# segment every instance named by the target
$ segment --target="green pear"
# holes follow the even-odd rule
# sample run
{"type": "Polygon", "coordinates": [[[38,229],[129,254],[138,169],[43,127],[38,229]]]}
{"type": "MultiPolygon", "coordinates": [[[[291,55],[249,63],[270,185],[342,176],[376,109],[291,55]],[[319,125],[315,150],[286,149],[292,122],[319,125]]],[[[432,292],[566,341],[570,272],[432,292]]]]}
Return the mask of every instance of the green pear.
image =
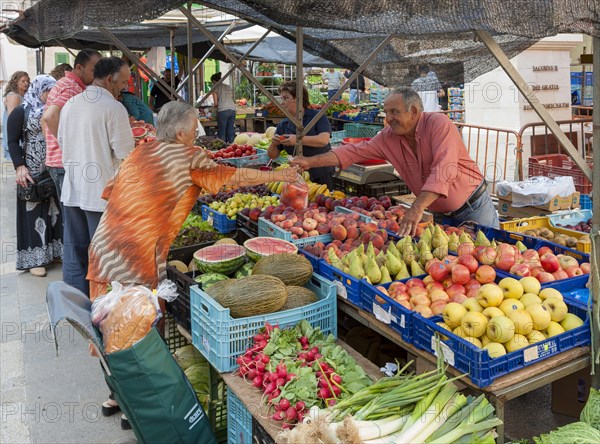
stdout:
{"type": "Polygon", "coordinates": [[[490,246],[493,248],[497,248],[498,245],[495,240],[493,240],[490,242],[490,246]]]}
{"type": "Polygon", "coordinates": [[[441,260],[448,255],[448,246],[446,245],[447,246],[442,246],[434,249],[432,253],[434,257],[440,260],[441,260]]]}
{"type": "Polygon", "coordinates": [[[407,244],[403,245],[402,253],[402,257],[403,261],[407,264],[409,264],[414,260],[417,258],[417,254],[415,253],[413,245],[412,244],[407,244]]]}
{"type": "Polygon", "coordinates": [[[404,261],[400,261],[400,271],[395,275],[394,280],[400,280],[410,278],[411,276],[409,272],[406,264],[404,261]]]}
{"type": "Polygon", "coordinates": [[[419,251],[421,251],[421,248],[425,248],[429,250],[430,252],[432,249],[431,240],[429,240],[429,241],[422,238],[421,238],[417,244],[419,251]]]}
{"type": "Polygon", "coordinates": [[[379,251],[379,252],[375,258],[375,260],[380,268],[381,267],[386,263],[386,258],[387,254],[385,253],[384,253],[383,249],[379,251]]]}
{"type": "Polygon", "coordinates": [[[365,275],[365,270],[362,263],[361,259],[357,257],[356,257],[351,260],[350,264],[349,271],[348,273],[352,276],[358,279],[362,279],[365,275]]]}
{"type": "Polygon", "coordinates": [[[465,232],[464,232],[459,236],[459,240],[460,244],[466,243],[470,243],[472,244],[474,243],[473,240],[469,234],[465,232]]]}
{"type": "Polygon", "coordinates": [[[445,234],[439,225],[435,225],[434,232],[431,243],[432,247],[432,248],[436,249],[437,248],[448,244],[448,240],[446,238],[445,234]]]}
{"type": "Polygon", "coordinates": [[[448,250],[451,252],[456,253],[460,244],[458,235],[454,232],[450,235],[448,245],[448,250]]]}
{"type": "Polygon", "coordinates": [[[421,244],[419,251],[419,262],[424,266],[428,261],[434,257],[430,248],[425,244],[421,244]]]}
{"type": "Polygon", "coordinates": [[[381,267],[381,278],[379,282],[379,284],[382,284],[387,283],[392,281],[388,268],[385,265],[381,267]]]}
{"type": "Polygon", "coordinates": [[[366,256],[368,260],[373,259],[375,259],[375,254],[374,247],[372,243],[373,242],[369,242],[366,253],[366,256]]]}
{"type": "Polygon", "coordinates": [[[378,284],[382,278],[382,274],[380,268],[377,264],[374,258],[370,258],[365,268],[365,275],[368,277],[372,284],[378,284]]]}
{"type": "Polygon", "coordinates": [[[431,243],[432,237],[431,227],[429,224],[420,237],[420,240],[422,240],[426,242],[431,243]]]}
{"type": "Polygon", "coordinates": [[[416,276],[426,274],[422,267],[420,265],[417,261],[413,260],[410,265],[411,270],[411,274],[412,276],[416,276]]]}
{"type": "Polygon", "coordinates": [[[401,255],[398,249],[393,241],[390,241],[388,245],[387,252],[390,252],[399,259],[401,258],[401,255]]]}
{"type": "Polygon", "coordinates": [[[475,243],[474,241],[475,246],[484,246],[486,247],[491,245],[491,243],[487,238],[482,231],[478,231],[476,236],[475,243]]]}
{"type": "Polygon", "coordinates": [[[518,242],[514,245],[517,247],[518,251],[522,253],[527,250],[527,247],[520,241],[516,241],[518,242]]]}
{"type": "Polygon", "coordinates": [[[330,264],[334,267],[338,269],[343,270],[345,266],[344,264],[332,249],[328,249],[328,257],[330,264]]]}
{"type": "Polygon", "coordinates": [[[388,250],[386,254],[386,260],[385,264],[387,268],[392,275],[395,275],[400,271],[401,267],[401,263],[403,263],[403,261],[390,252],[390,251],[389,247],[388,250]]]}

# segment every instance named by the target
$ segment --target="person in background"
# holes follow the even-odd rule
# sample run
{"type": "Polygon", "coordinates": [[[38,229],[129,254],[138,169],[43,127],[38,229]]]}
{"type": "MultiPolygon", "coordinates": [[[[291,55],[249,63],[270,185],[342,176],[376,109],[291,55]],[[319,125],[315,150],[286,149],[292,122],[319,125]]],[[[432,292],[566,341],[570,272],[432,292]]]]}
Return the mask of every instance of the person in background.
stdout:
{"type": "MultiPolygon", "coordinates": [[[[365,78],[363,75],[358,75],[358,77],[351,83],[350,87],[349,98],[349,102],[353,104],[358,104],[360,99],[359,93],[364,93],[366,89],[365,78]]],[[[343,75],[348,79],[353,75],[354,71],[346,70],[343,75]]]]}
{"type": "Polygon", "coordinates": [[[64,77],[65,77],[66,72],[70,72],[73,71],[73,67],[69,64],[67,63],[63,63],[58,65],[57,65],[49,74],[57,80],[59,80],[64,77]]]}
{"type": "MultiPolygon", "coordinates": [[[[46,146],[41,126],[41,118],[47,97],[56,80],[47,74],[35,77],[23,100],[22,104],[15,108],[9,117],[7,130],[9,150],[16,172],[16,181],[18,185],[25,187],[36,182],[32,179],[45,171],[46,146]]],[[[34,276],[42,277],[46,275],[46,266],[54,261],[61,258],[63,253],[62,230],[62,218],[57,198],[54,196],[39,202],[29,202],[18,199],[16,204],[17,240],[16,270],[28,270],[34,276]]]]}
{"type": "Polygon", "coordinates": [[[438,92],[442,87],[435,73],[429,69],[428,65],[421,65],[419,68],[419,77],[412,82],[412,89],[417,92],[423,104],[424,112],[438,112],[440,109],[438,102],[438,92]]]}
{"type": "Polygon", "coordinates": [[[7,122],[9,116],[14,109],[21,104],[24,96],[29,87],[30,79],[28,73],[24,71],[16,71],[11,77],[6,86],[3,97],[3,106],[4,106],[2,122],[2,146],[5,160],[11,160],[8,147],[7,122]]]}
{"type": "Polygon", "coordinates": [[[425,209],[433,210],[437,221],[445,217],[453,219],[457,223],[470,220],[482,225],[499,228],[498,216],[486,187],[486,182],[476,163],[470,158],[460,134],[453,123],[445,114],[423,112],[423,105],[418,94],[410,89],[400,89],[393,92],[385,99],[384,108],[388,125],[371,140],[356,144],[344,144],[328,153],[313,157],[295,157],[290,164],[306,169],[327,166],[339,166],[342,170],[357,162],[372,159],[380,159],[389,161],[417,198],[400,223],[399,236],[415,235],[425,209]]]}
{"type": "MultiPolygon", "coordinates": [[[[101,196],[106,185],[116,172],[121,162],[134,147],[134,141],[126,109],[117,99],[121,91],[126,88],[130,73],[128,66],[121,58],[109,57],[98,61],[94,68],[92,84],[87,87],[85,91],[73,97],[62,109],[57,141],[62,148],[62,161],[65,166],[65,178],[61,198],[64,209],[64,239],[65,251],[63,259],[63,281],[89,295],[89,284],[86,278],[88,266],[88,248],[106,205],[101,196]]],[[[131,175],[132,171],[122,171],[123,176],[131,175]]]]}
{"type": "Polygon", "coordinates": [[[65,172],[62,161],[62,150],[57,140],[57,136],[62,108],[71,98],[80,93],[93,81],[93,74],[94,66],[102,56],[97,50],[85,49],[79,52],[75,58],[73,70],[65,72],[65,76],[56,82],[48,97],[45,110],[42,117],[42,126],[45,130],[46,150],[46,166],[55,183],[59,200],[60,200],[65,172]]]}
{"type": "MultiPolygon", "coordinates": [[[[213,91],[213,103],[217,110],[218,137],[228,143],[233,143],[235,136],[235,126],[236,108],[233,91],[230,85],[222,83],[213,91]]],[[[220,80],[222,76],[221,72],[217,72],[211,76],[211,82],[214,84],[220,80]]]]}
{"type": "Polygon", "coordinates": [[[323,74],[322,78],[327,81],[327,85],[328,101],[338,92],[340,88],[343,84],[345,80],[345,76],[341,72],[337,71],[333,68],[329,68],[327,72],[323,74]]]}
{"type": "MultiPolygon", "coordinates": [[[[331,151],[330,139],[331,135],[331,124],[324,114],[302,139],[303,153],[308,158],[331,151]]],[[[274,159],[278,157],[284,148],[288,154],[294,155],[296,140],[296,126],[286,117],[277,126],[273,140],[267,151],[270,158],[274,159]]],[[[296,114],[296,81],[289,81],[282,84],[279,88],[279,94],[285,108],[291,113],[296,114]]],[[[331,166],[315,166],[308,169],[311,181],[322,184],[326,184],[329,190],[333,189],[333,176],[335,169],[331,166]]],[[[303,94],[301,108],[303,112],[303,126],[307,126],[310,121],[317,115],[318,110],[309,109],[309,98],[307,89],[303,86],[303,94]]]]}
{"type": "MultiPolygon", "coordinates": [[[[166,95],[159,86],[155,83],[150,91],[149,103],[148,105],[151,110],[155,113],[159,113],[163,105],[171,101],[170,96],[166,95]]],[[[164,71],[162,79],[169,85],[171,85],[172,71],[167,67],[164,71]]],[[[178,80],[176,76],[175,78],[174,87],[177,88],[178,84],[178,80]]]]}
{"type": "Polygon", "coordinates": [[[125,88],[120,94],[119,99],[126,109],[129,115],[133,117],[137,121],[143,120],[147,123],[154,125],[154,119],[153,114],[149,107],[140,99],[134,94],[130,92],[125,88]]]}
{"type": "Polygon", "coordinates": [[[448,91],[449,85],[444,83],[438,91],[438,100],[440,107],[442,111],[447,111],[449,108],[449,102],[448,91]]]}

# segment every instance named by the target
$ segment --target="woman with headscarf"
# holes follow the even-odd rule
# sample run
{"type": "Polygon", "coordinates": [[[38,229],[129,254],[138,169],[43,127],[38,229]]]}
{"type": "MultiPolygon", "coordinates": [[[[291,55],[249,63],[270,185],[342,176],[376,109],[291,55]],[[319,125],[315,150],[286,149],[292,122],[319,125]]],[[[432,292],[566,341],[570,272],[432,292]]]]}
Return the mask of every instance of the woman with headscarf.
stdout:
{"type": "MultiPolygon", "coordinates": [[[[10,153],[16,172],[16,183],[24,187],[34,183],[33,177],[37,176],[45,171],[46,146],[41,125],[41,119],[48,94],[56,82],[52,76],[40,75],[35,77],[23,100],[22,104],[13,110],[8,119],[7,125],[8,145],[10,153]]],[[[62,257],[63,248],[62,237],[62,219],[56,195],[40,202],[33,202],[17,199],[17,255],[16,266],[17,270],[29,270],[32,275],[41,277],[46,275],[45,266],[62,257]]]]}

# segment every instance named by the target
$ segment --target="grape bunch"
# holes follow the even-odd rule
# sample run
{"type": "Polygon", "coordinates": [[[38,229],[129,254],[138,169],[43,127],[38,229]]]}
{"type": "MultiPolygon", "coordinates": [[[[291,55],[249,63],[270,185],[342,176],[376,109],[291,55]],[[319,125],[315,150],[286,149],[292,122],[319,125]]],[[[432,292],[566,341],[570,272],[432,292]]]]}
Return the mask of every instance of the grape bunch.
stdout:
{"type": "Polygon", "coordinates": [[[206,194],[199,197],[198,200],[199,203],[208,205],[214,202],[224,202],[233,197],[238,193],[243,194],[253,194],[261,197],[270,195],[271,193],[265,185],[260,185],[256,186],[249,186],[241,187],[230,190],[225,191],[221,191],[215,194],[206,194]]]}

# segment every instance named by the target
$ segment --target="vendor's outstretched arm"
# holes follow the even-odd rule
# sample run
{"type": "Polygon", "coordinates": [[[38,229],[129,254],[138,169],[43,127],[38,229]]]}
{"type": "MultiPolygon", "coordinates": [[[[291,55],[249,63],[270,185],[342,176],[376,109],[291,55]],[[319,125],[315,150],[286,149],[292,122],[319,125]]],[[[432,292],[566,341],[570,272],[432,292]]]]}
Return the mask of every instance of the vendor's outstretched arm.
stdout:
{"type": "Polygon", "coordinates": [[[318,167],[335,166],[339,166],[340,162],[338,158],[335,153],[331,151],[323,154],[310,157],[305,157],[299,156],[294,158],[290,163],[293,166],[298,166],[305,170],[312,168],[318,167]]]}
{"type": "Polygon", "coordinates": [[[435,192],[423,191],[419,195],[410,208],[405,214],[400,224],[400,227],[398,233],[401,236],[415,236],[418,225],[421,220],[424,211],[441,196],[435,192]]]}

